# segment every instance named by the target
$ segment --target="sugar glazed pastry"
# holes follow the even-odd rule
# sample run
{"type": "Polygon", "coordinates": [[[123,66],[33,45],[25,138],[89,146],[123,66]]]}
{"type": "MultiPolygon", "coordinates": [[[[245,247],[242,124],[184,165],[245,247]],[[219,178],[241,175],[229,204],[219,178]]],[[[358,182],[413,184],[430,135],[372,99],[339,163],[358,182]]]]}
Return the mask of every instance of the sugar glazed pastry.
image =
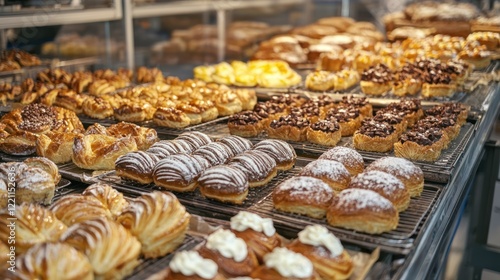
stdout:
{"type": "Polygon", "coordinates": [[[333,201],[327,212],[327,221],[330,225],[372,234],[378,234],[396,229],[399,222],[399,217],[398,212],[392,203],[388,200],[374,191],[362,189],[346,189],[333,199],[333,201]]]}
{"type": "Polygon", "coordinates": [[[92,267],[87,257],[82,253],[67,244],[61,243],[42,243],[33,247],[29,250],[16,261],[16,272],[13,273],[6,270],[3,279],[50,279],[73,280],[93,280],[94,276],[92,267]]]}
{"type": "MultiPolygon", "coordinates": [[[[56,242],[67,229],[67,226],[57,218],[55,214],[39,205],[33,204],[23,204],[16,207],[15,218],[17,219],[16,224],[15,246],[17,254],[22,254],[35,245],[47,242],[56,242]]],[[[0,240],[6,244],[10,236],[10,232],[9,225],[11,216],[6,208],[0,213],[0,240]]]]}
{"type": "Polygon", "coordinates": [[[297,177],[293,177],[283,182],[275,188],[272,195],[273,199],[274,208],[286,212],[295,213],[312,217],[313,218],[323,218],[335,195],[333,190],[327,184],[320,180],[312,177],[299,176],[297,177]]]}
{"type": "Polygon", "coordinates": [[[218,272],[218,267],[216,263],[212,260],[201,257],[197,251],[180,251],[175,254],[170,263],[165,280],[223,280],[228,279],[218,272]]]}
{"type": "Polygon", "coordinates": [[[109,185],[104,183],[94,183],[85,189],[82,194],[84,196],[92,196],[98,199],[102,204],[105,209],[109,210],[114,220],[118,215],[120,215],[125,208],[129,205],[129,202],[124,198],[123,194],[119,192],[115,189],[109,185]]]}
{"type": "Polygon", "coordinates": [[[244,211],[240,211],[237,215],[232,217],[230,221],[230,225],[231,229],[236,236],[244,240],[248,246],[249,250],[254,252],[259,262],[262,263],[265,255],[271,252],[277,247],[281,246],[282,240],[275,230],[272,219],[268,218],[263,218],[256,214],[244,211]]]}
{"type": "Polygon", "coordinates": [[[237,237],[232,231],[223,229],[218,229],[207,237],[205,244],[198,249],[199,254],[203,257],[212,260],[217,263],[220,272],[226,277],[231,277],[248,276],[258,267],[259,263],[253,251],[249,249],[247,245],[243,239],[237,237]]]}
{"type": "Polygon", "coordinates": [[[303,255],[309,259],[312,263],[314,268],[321,277],[326,280],[349,279],[354,269],[353,261],[348,253],[343,247],[339,239],[325,227],[320,225],[307,225],[305,229],[298,233],[298,238],[296,239],[286,246],[290,250],[303,255]]]}
{"type": "Polygon", "coordinates": [[[323,153],[318,159],[323,159],[328,160],[337,161],[343,164],[344,166],[349,172],[352,177],[364,171],[364,162],[362,156],[355,150],[350,148],[344,147],[335,147],[323,153]]]}
{"type": "Polygon", "coordinates": [[[292,251],[286,248],[275,248],[272,252],[264,256],[264,264],[259,267],[250,275],[252,278],[264,280],[283,280],[287,279],[302,280],[317,280],[321,279],[315,271],[312,262],[301,254],[292,251]]]}
{"type": "Polygon", "coordinates": [[[140,263],[139,258],[141,251],[141,243],[129,232],[122,226],[115,222],[105,218],[97,218],[76,224],[68,229],[68,231],[61,237],[61,241],[73,247],[87,256],[93,268],[94,272],[96,278],[109,279],[121,279],[132,273],[133,269],[140,263]]]}
{"type": "Polygon", "coordinates": [[[299,176],[307,176],[316,178],[321,180],[330,186],[333,191],[339,192],[342,190],[347,188],[351,180],[349,171],[345,168],[343,164],[339,162],[325,159],[318,159],[308,164],[300,171],[299,176]]]}
{"type": "Polygon", "coordinates": [[[368,189],[376,192],[391,201],[397,210],[401,212],[408,208],[410,201],[410,194],[403,183],[399,179],[388,173],[376,170],[372,170],[370,171],[366,171],[358,175],[352,179],[349,188],[368,189]]]}
{"type": "Polygon", "coordinates": [[[259,142],[253,148],[254,150],[258,150],[266,153],[272,157],[276,162],[277,166],[275,167],[279,170],[287,170],[292,169],[296,161],[296,153],[293,147],[288,143],[284,141],[280,140],[271,139],[267,139],[259,142]]]}
{"type": "Polygon", "coordinates": [[[249,183],[245,173],[233,167],[226,165],[221,165],[212,167],[204,171],[197,180],[200,191],[203,196],[216,200],[236,204],[242,204],[248,194],[249,183]]]}
{"type": "Polygon", "coordinates": [[[125,155],[121,156],[116,160],[115,165],[116,174],[122,178],[134,181],[143,184],[148,184],[153,182],[153,170],[156,164],[160,159],[156,155],[149,153],[141,151],[135,151],[137,152],[132,152],[125,155]]]}
{"type": "Polygon", "coordinates": [[[190,219],[190,214],[186,212],[185,208],[172,193],[155,191],[155,192],[144,194],[137,198],[131,199],[128,207],[117,217],[116,221],[122,225],[132,233],[142,243],[142,254],[147,258],[156,258],[167,254],[175,250],[184,240],[190,219]]]}
{"type": "Polygon", "coordinates": [[[168,156],[157,162],[152,173],[153,180],[156,185],[171,191],[187,192],[195,189],[197,185],[196,180],[204,170],[204,168],[196,158],[187,154],[178,154],[176,155],[168,156]]]}
{"type": "Polygon", "coordinates": [[[395,157],[383,157],[369,164],[366,170],[377,170],[385,172],[390,174],[402,181],[412,197],[420,196],[424,186],[424,175],[421,169],[409,160],[403,158],[395,157]]]}

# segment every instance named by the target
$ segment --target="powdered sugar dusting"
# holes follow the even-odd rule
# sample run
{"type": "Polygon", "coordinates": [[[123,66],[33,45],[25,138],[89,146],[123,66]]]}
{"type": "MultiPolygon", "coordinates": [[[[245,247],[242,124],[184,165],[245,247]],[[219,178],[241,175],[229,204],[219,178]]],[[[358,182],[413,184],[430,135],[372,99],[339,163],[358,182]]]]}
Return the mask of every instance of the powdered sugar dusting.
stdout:
{"type": "Polygon", "coordinates": [[[277,193],[284,191],[289,192],[289,195],[292,196],[307,197],[309,199],[313,199],[316,203],[321,203],[326,200],[331,199],[334,195],[333,191],[327,184],[320,180],[316,178],[304,176],[299,176],[288,179],[275,188],[277,193]]]}
{"type": "Polygon", "coordinates": [[[372,211],[379,212],[385,210],[394,210],[394,206],[390,201],[374,191],[362,189],[346,189],[339,193],[337,204],[336,202],[335,207],[341,209],[347,209],[355,211],[365,209],[371,209],[372,211]]]}
{"type": "Polygon", "coordinates": [[[331,149],[322,154],[319,158],[320,159],[324,159],[336,161],[340,162],[345,165],[352,166],[358,165],[359,164],[363,164],[363,158],[356,150],[345,147],[338,146],[331,149]]]}
{"type": "Polygon", "coordinates": [[[407,179],[411,178],[412,174],[416,174],[420,177],[423,177],[423,173],[421,169],[407,159],[396,157],[384,157],[375,161],[368,166],[366,170],[378,170],[386,172],[391,174],[397,177],[401,177],[407,179]]]}
{"type": "Polygon", "coordinates": [[[300,175],[310,176],[317,177],[321,177],[325,176],[330,179],[336,181],[349,179],[350,174],[343,164],[339,162],[330,160],[323,159],[319,159],[308,164],[304,167],[300,173],[300,175]]]}
{"type": "Polygon", "coordinates": [[[392,175],[381,171],[373,170],[359,174],[351,181],[350,188],[360,188],[373,190],[378,192],[381,191],[386,194],[389,195],[393,193],[398,190],[404,190],[405,188],[404,184],[398,179],[392,175]]]}

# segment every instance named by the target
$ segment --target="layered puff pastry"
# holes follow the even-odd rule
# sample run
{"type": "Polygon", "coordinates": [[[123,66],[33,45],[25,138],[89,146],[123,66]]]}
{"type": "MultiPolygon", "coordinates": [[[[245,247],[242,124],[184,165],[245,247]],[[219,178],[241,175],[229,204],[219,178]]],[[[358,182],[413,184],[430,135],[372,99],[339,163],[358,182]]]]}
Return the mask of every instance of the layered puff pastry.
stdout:
{"type": "Polygon", "coordinates": [[[283,182],[275,188],[272,195],[274,208],[281,211],[300,214],[312,217],[313,218],[323,218],[334,197],[334,192],[330,186],[319,179],[311,177],[300,176],[296,177],[293,177],[283,182]]]}
{"type": "Polygon", "coordinates": [[[60,241],[73,247],[87,256],[93,268],[95,277],[99,279],[121,279],[132,273],[133,269],[140,263],[139,258],[141,251],[141,243],[128,231],[121,225],[109,219],[101,217],[89,220],[76,224],[69,228],[61,238],[60,241]]]}
{"type": "Polygon", "coordinates": [[[220,272],[228,278],[232,277],[247,276],[251,274],[256,269],[259,264],[256,256],[252,250],[250,250],[244,240],[236,236],[231,230],[219,229],[207,236],[205,243],[197,250],[202,257],[212,260],[217,263],[220,272]]]}
{"type": "MultiPolygon", "coordinates": [[[[55,242],[60,238],[63,233],[67,231],[67,227],[62,221],[57,218],[55,214],[39,205],[33,204],[23,204],[16,207],[15,215],[16,221],[16,226],[15,245],[17,254],[22,254],[35,245],[47,242],[55,242]]],[[[0,223],[2,226],[0,230],[0,241],[6,244],[11,244],[9,241],[11,227],[9,229],[10,220],[12,217],[6,208],[0,214],[0,223]]]]}
{"type": "Polygon", "coordinates": [[[165,280],[223,280],[228,279],[221,274],[218,271],[218,266],[213,260],[204,258],[196,251],[180,251],[175,254],[170,263],[165,280]]]}
{"type": "Polygon", "coordinates": [[[259,263],[262,263],[265,255],[273,251],[275,247],[280,247],[282,244],[282,238],[276,232],[272,219],[268,218],[263,218],[256,214],[244,211],[240,211],[237,215],[233,216],[230,221],[230,228],[237,237],[243,239],[248,246],[249,250],[253,251],[255,254],[259,263]]]}
{"type": "Polygon", "coordinates": [[[349,279],[354,269],[354,264],[348,252],[343,247],[339,239],[326,228],[320,225],[310,225],[305,227],[305,229],[298,233],[298,238],[296,239],[286,246],[290,250],[301,254],[309,259],[312,263],[316,272],[320,275],[322,279],[328,280],[349,279]]]}
{"type": "Polygon", "coordinates": [[[395,157],[383,157],[368,165],[366,169],[367,171],[376,170],[384,172],[392,175],[400,180],[405,186],[408,191],[412,197],[418,197],[423,190],[424,184],[424,175],[421,169],[409,160],[403,158],[395,157]]]}
{"type": "Polygon", "coordinates": [[[109,210],[113,218],[115,218],[122,213],[125,208],[129,205],[129,202],[124,198],[123,194],[119,192],[109,185],[104,183],[96,183],[89,186],[83,191],[82,196],[91,196],[97,198],[102,204],[105,209],[109,210]]]}
{"type": "Polygon", "coordinates": [[[49,132],[39,136],[36,141],[36,152],[38,156],[46,157],[47,158],[58,164],[66,163],[71,161],[73,152],[73,144],[76,137],[80,135],[79,133],[74,133],[70,132],[66,133],[56,132],[49,132]]]}
{"type": "Polygon", "coordinates": [[[303,255],[299,253],[296,253],[286,248],[275,248],[272,252],[264,256],[264,265],[259,266],[250,276],[255,279],[268,280],[283,280],[287,279],[300,280],[317,280],[322,279],[315,270],[312,262],[303,255]]]}
{"type": "Polygon", "coordinates": [[[375,192],[370,190],[360,189],[346,189],[339,193],[339,195],[333,198],[333,201],[327,211],[327,221],[330,225],[372,234],[378,234],[396,229],[399,222],[399,216],[398,212],[392,203],[387,199],[375,192]]]}
{"type": "Polygon", "coordinates": [[[63,197],[60,199],[49,208],[55,215],[58,219],[68,226],[72,226],[72,225],[96,218],[113,218],[111,211],[105,206],[97,196],[91,195],[82,195],[72,194],[63,197]]]}
{"type": "Polygon", "coordinates": [[[50,279],[73,280],[94,280],[94,272],[88,258],[82,253],[65,243],[42,243],[31,248],[16,261],[16,273],[6,271],[2,279],[12,279],[16,280],[27,279],[50,279]]]}
{"type": "Polygon", "coordinates": [[[136,142],[132,137],[120,138],[104,135],[91,134],[89,135],[77,136],[74,141],[72,157],[73,163],[79,167],[84,169],[97,170],[111,170],[115,168],[115,161],[121,156],[133,151],[137,151],[137,146],[136,142]]]}
{"type": "Polygon", "coordinates": [[[141,195],[140,197],[130,200],[129,204],[115,220],[129,230],[132,235],[136,236],[142,245],[142,254],[147,258],[156,258],[167,254],[173,251],[182,244],[190,221],[190,215],[184,207],[172,193],[155,191],[156,192],[141,195]]]}

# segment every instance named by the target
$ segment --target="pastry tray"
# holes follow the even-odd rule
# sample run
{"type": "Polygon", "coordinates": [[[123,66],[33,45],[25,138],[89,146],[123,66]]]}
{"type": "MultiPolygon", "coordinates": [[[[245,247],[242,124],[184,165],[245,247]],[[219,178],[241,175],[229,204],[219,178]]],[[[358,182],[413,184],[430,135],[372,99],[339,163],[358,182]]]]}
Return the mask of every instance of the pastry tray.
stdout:
{"type": "MultiPolygon", "coordinates": [[[[452,141],[447,149],[443,150],[439,159],[432,163],[414,161],[424,172],[425,179],[434,182],[445,183],[449,181],[454,167],[460,158],[465,148],[470,141],[479,123],[474,120],[471,120],[463,125],[457,138],[452,141]]],[[[288,141],[298,153],[309,155],[316,157],[330,149],[332,147],[323,146],[306,142],[298,142],[288,141]]],[[[226,122],[219,122],[210,126],[200,127],[199,131],[205,133],[214,138],[218,138],[230,134],[226,122]]],[[[362,155],[366,162],[370,162],[385,156],[393,156],[394,152],[384,153],[357,151],[362,155]]],[[[337,146],[344,146],[353,148],[353,144],[352,137],[342,137],[337,146]]],[[[255,138],[248,138],[254,143],[259,142],[268,138],[265,133],[255,138]]]]}
{"type": "Polygon", "coordinates": [[[83,169],[77,166],[72,162],[70,162],[65,164],[59,165],[59,172],[63,178],[88,184],[94,183],[97,181],[97,177],[103,174],[109,173],[113,171],[95,171],[83,169]]]}
{"type": "MultiPolygon", "coordinates": [[[[237,205],[225,203],[203,197],[198,189],[192,192],[173,192],[182,204],[187,208],[190,213],[198,215],[221,219],[228,219],[241,211],[248,210],[254,205],[258,203],[271,193],[276,185],[280,182],[293,175],[297,171],[293,169],[287,171],[281,172],[266,185],[262,187],[250,188],[246,199],[241,205],[237,205]]],[[[115,172],[110,172],[97,177],[98,180],[112,185],[118,190],[128,196],[138,196],[146,192],[151,192],[156,190],[165,191],[165,189],[154,185],[155,184],[143,185],[128,180],[124,180],[117,176],[115,172]]]]}

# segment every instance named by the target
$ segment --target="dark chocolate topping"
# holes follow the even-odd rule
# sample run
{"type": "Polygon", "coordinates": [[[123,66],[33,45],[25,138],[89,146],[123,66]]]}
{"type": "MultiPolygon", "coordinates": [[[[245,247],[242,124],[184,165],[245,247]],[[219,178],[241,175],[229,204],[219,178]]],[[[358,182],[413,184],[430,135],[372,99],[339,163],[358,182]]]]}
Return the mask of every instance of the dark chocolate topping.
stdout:
{"type": "Polygon", "coordinates": [[[368,104],[368,102],[366,99],[366,97],[359,97],[347,96],[343,96],[342,99],[341,104],[342,104],[359,108],[360,107],[362,107],[368,104]]]}
{"type": "Polygon", "coordinates": [[[386,83],[392,81],[393,77],[392,76],[392,72],[389,68],[389,67],[384,64],[378,64],[375,66],[373,66],[363,72],[361,76],[361,80],[366,81],[370,81],[376,83],[386,83]]]}
{"type": "Polygon", "coordinates": [[[310,125],[310,128],[317,131],[321,131],[327,133],[333,133],[339,130],[340,129],[340,125],[339,124],[334,118],[327,120],[321,120],[317,122],[310,125]]]}
{"type": "Polygon", "coordinates": [[[245,111],[240,113],[232,115],[228,120],[228,122],[237,125],[242,125],[255,124],[262,120],[262,117],[255,112],[251,111],[245,111]]]}
{"type": "Polygon", "coordinates": [[[271,101],[271,102],[279,104],[292,105],[296,103],[302,103],[302,99],[299,95],[283,94],[284,95],[280,95],[272,96],[271,101]]]}
{"type": "Polygon", "coordinates": [[[381,112],[379,111],[373,118],[373,120],[379,122],[384,122],[393,125],[399,124],[403,121],[403,117],[397,114],[390,112],[381,112]]]}
{"type": "Polygon", "coordinates": [[[374,118],[367,118],[362,121],[362,124],[358,132],[365,135],[373,138],[374,137],[386,137],[393,133],[395,130],[393,126],[387,123],[383,122],[378,122],[374,120],[372,119],[374,118]]]}
{"type": "Polygon", "coordinates": [[[285,106],[282,104],[275,103],[271,102],[259,102],[254,108],[254,112],[258,115],[263,118],[266,118],[274,114],[281,113],[285,110],[285,106]]]}
{"type": "Polygon", "coordinates": [[[271,122],[270,126],[272,127],[270,128],[279,128],[279,127],[287,125],[296,127],[301,128],[305,128],[303,127],[309,126],[310,123],[308,119],[300,116],[292,115],[286,115],[288,116],[283,116],[278,119],[280,120],[275,120],[271,122]]]}
{"type": "Polygon", "coordinates": [[[401,136],[400,139],[401,143],[403,143],[409,141],[414,142],[420,145],[425,146],[431,145],[436,142],[440,140],[443,134],[444,133],[440,130],[435,128],[433,128],[423,131],[413,130],[409,131],[401,136]]]}
{"type": "Polygon", "coordinates": [[[334,118],[339,122],[347,122],[356,118],[360,115],[359,109],[352,106],[348,106],[346,107],[340,106],[342,107],[337,107],[330,110],[327,114],[327,119],[334,118]]]}

